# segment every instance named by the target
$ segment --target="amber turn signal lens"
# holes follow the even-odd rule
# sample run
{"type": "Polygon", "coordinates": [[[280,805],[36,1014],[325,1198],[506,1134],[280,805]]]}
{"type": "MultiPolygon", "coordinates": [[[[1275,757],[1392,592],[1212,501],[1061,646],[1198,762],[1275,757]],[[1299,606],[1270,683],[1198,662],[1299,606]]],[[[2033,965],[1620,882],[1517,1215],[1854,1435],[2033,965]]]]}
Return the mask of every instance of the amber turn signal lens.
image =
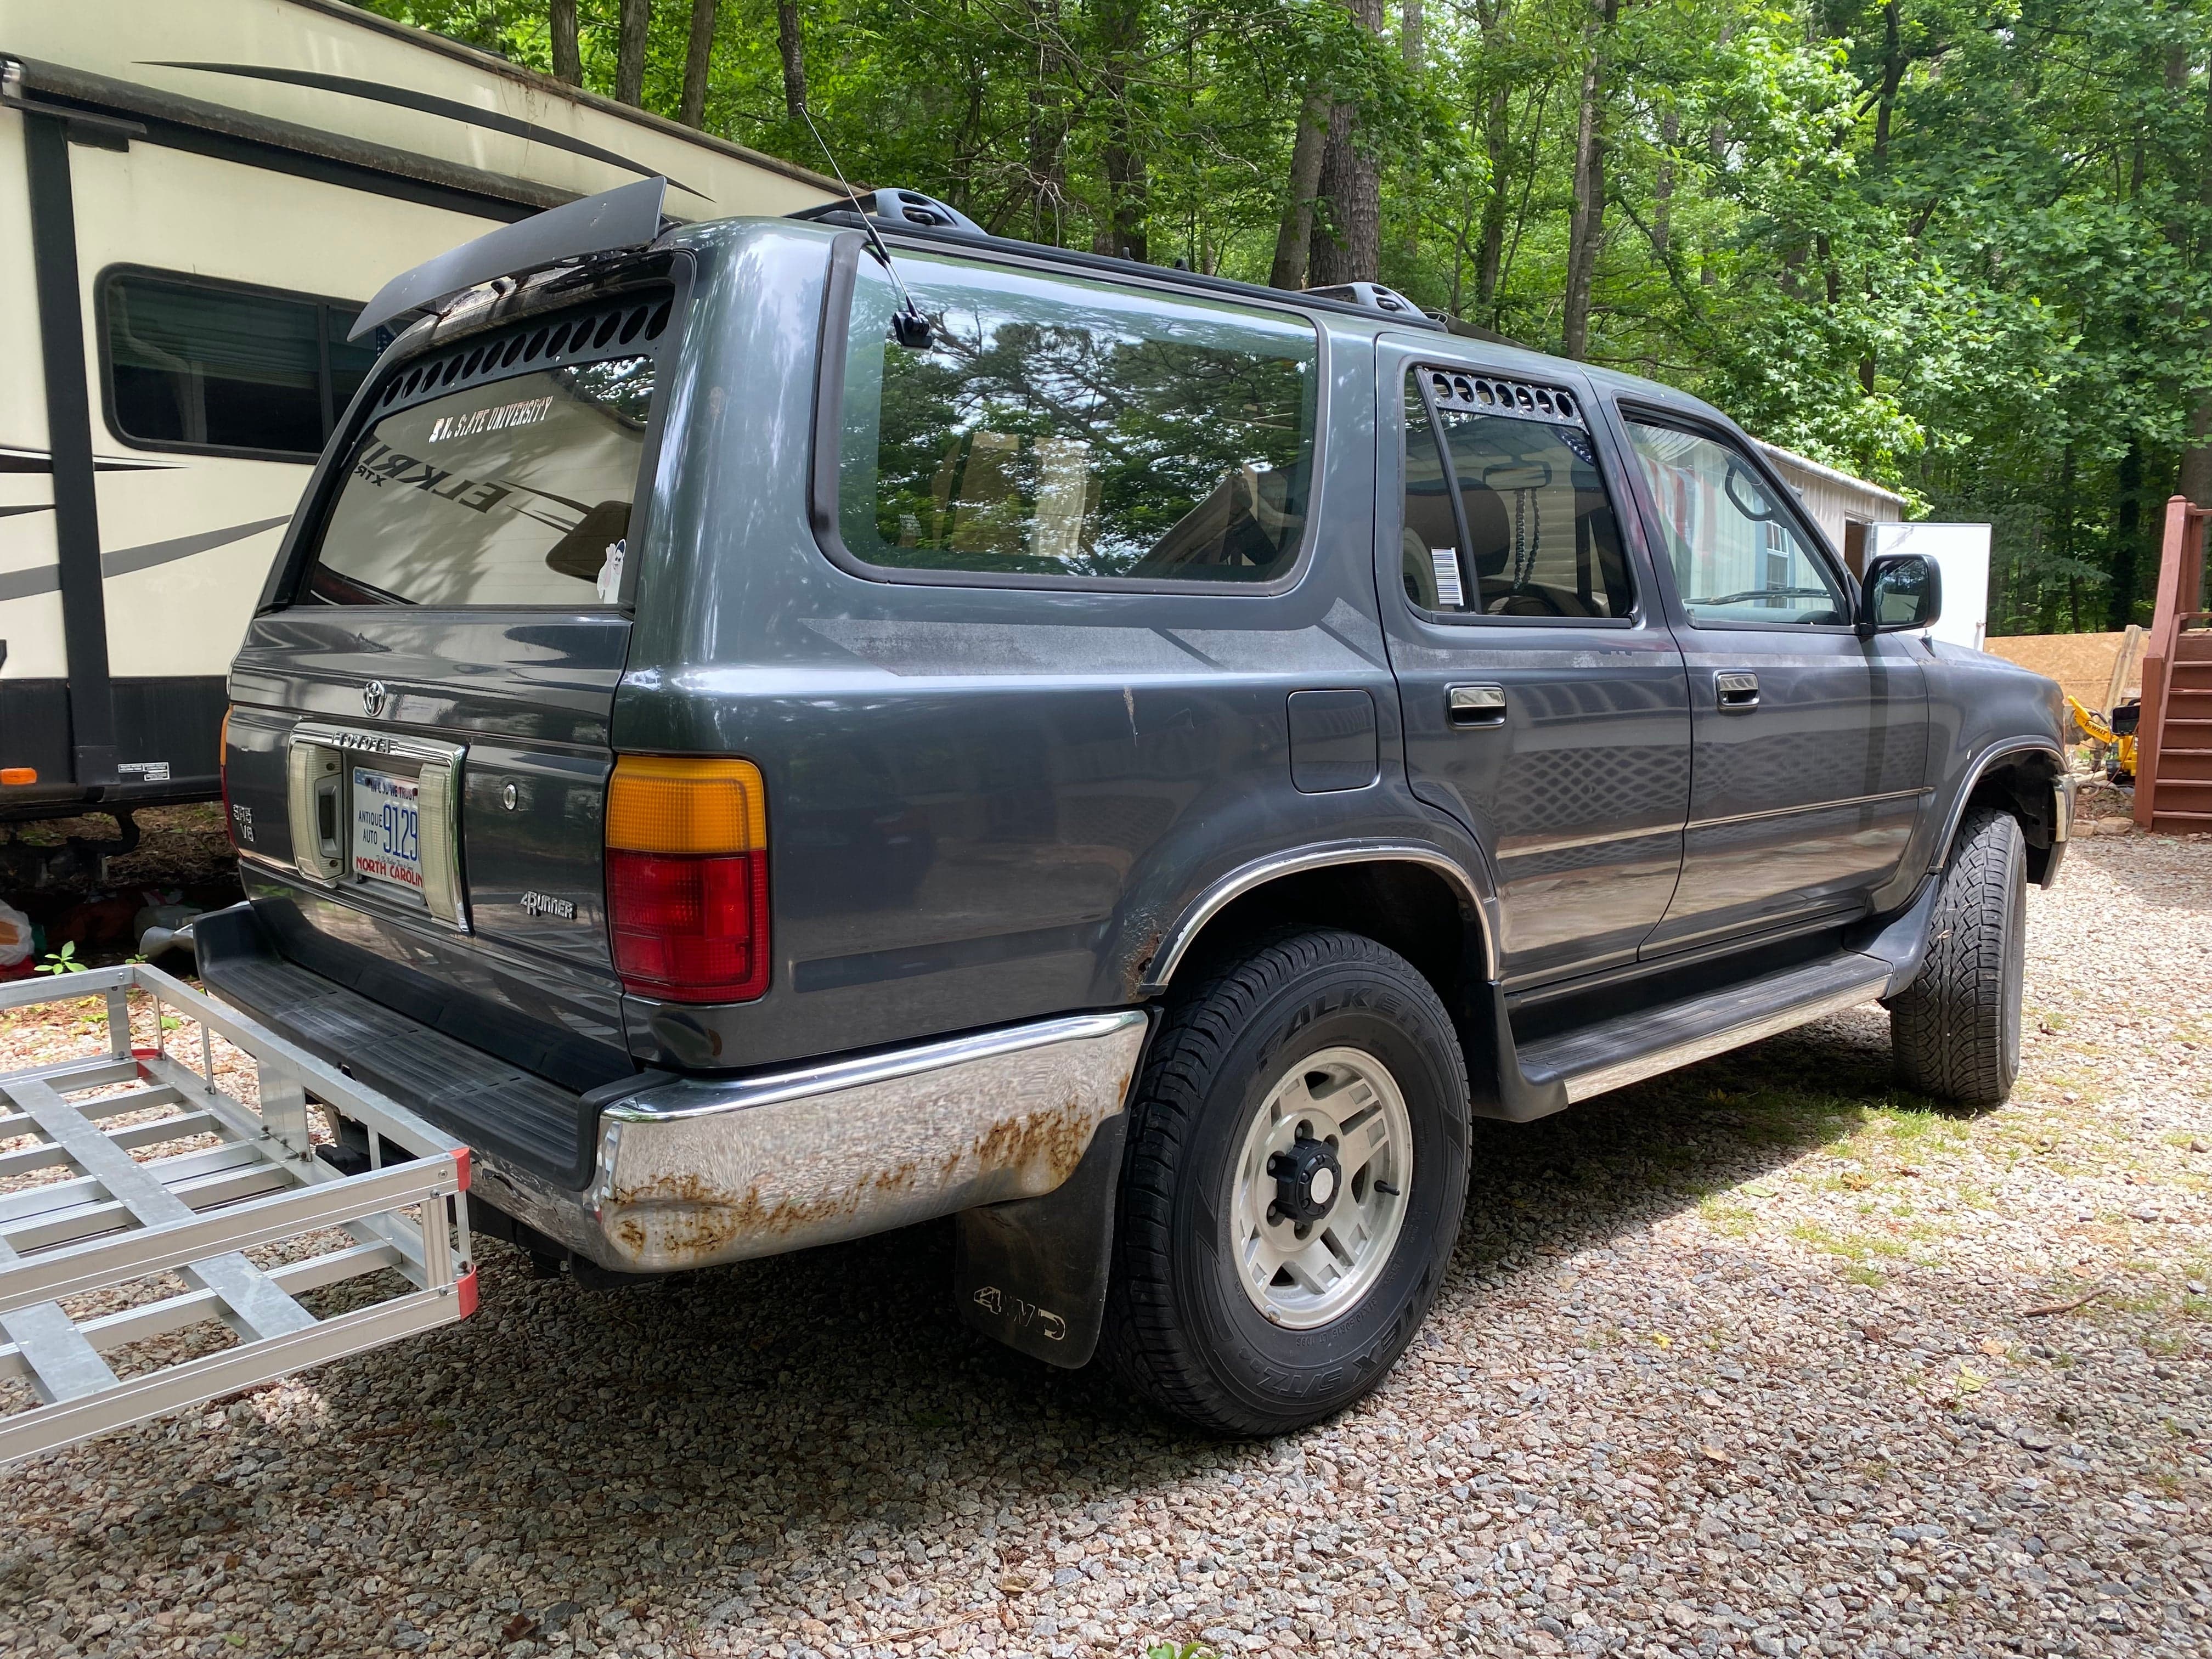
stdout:
{"type": "Polygon", "coordinates": [[[23,767],[0,768],[0,786],[21,786],[35,784],[38,781],[38,773],[35,768],[23,767]]]}
{"type": "Polygon", "coordinates": [[[617,758],[607,798],[605,843],[610,849],[658,854],[732,854],[764,850],[766,841],[764,792],[759,768],[748,760],[626,755],[617,758]]]}

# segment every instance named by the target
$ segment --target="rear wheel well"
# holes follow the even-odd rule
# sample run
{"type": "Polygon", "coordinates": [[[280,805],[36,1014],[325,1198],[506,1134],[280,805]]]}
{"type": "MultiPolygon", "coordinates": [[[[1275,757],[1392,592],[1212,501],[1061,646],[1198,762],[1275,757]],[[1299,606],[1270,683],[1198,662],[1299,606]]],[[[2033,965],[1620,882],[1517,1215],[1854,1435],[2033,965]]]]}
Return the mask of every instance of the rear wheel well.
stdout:
{"type": "Polygon", "coordinates": [[[1440,873],[1419,863],[1382,860],[1334,865],[1283,876],[1240,895],[1206,921],[1174,970],[1176,980],[1187,985],[1270,933],[1291,927],[1331,927],[1372,939],[1408,960],[1432,986],[1456,1021],[1463,1018],[1465,989],[1482,976],[1480,919],[1468,914],[1463,896],[1440,873]]]}
{"type": "MultiPolygon", "coordinates": [[[[2021,752],[1996,761],[1976,780],[1958,816],[1961,825],[1976,808],[1986,807],[2007,812],[2020,822],[2027,845],[2029,882],[2040,884],[2045,879],[2056,836],[2055,784],[2063,764],[2056,757],[2039,750],[2021,752]]],[[[1951,844],[1942,848],[1945,861],[1950,858],[1951,844]]],[[[1959,825],[1953,825],[1952,842],[1955,842],[1959,825]]]]}

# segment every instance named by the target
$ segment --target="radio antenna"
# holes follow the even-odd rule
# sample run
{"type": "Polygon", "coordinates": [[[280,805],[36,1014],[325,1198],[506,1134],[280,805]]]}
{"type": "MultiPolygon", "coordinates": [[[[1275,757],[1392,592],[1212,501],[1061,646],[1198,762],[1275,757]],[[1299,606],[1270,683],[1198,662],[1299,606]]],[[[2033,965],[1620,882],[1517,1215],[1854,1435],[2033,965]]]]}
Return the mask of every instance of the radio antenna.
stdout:
{"type": "Polygon", "coordinates": [[[813,120],[807,105],[801,101],[797,108],[861,222],[872,251],[898,289],[903,305],[891,319],[893,335],[902,347],[923,350],[931,343],[933,331],[928,319],[921,313],[867,211],[863,207],[813,120]]]}

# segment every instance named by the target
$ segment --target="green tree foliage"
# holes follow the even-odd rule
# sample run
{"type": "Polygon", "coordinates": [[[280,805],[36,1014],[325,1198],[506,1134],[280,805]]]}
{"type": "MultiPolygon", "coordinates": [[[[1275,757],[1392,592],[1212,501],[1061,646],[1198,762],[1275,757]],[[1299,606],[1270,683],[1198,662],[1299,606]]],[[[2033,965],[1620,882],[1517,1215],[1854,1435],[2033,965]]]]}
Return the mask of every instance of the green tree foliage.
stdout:
{"type": "MultiPolygon", "coordinates": [[[[2212,495],[2212,0],[720,0],[701,124],[708,132],[818,167],[822,157],[791,106],[798,85],[848,174],[939,194],[999,234],[1138,256],[1261,282],[1360,217],[1360,202],[1295,198],[1293,179],[1370,179],[1381,226],[1376,276],[1432,309],[1550,350],[1580,336],[1582,356],[1691,388],[1774,441],[1905,490],[1930,515],[1997,525],[1992,629],[2094,629],[2144,618],[2166,495],[2212,495]],[[1322,163],[1345,143],[1364,166],[1322,163]],[[1587,320],[1570,301],[1581,275],[1587,320]]],[[[374,9],[550,70],[551,0],[374,0],[374,9]]],[[[678,114],[696,10],[688,0],[653,3],[642,104],[678,114]]],[[[605,96],[616,88],[623,0],[576,0],[584,85],[605,96]]]]}

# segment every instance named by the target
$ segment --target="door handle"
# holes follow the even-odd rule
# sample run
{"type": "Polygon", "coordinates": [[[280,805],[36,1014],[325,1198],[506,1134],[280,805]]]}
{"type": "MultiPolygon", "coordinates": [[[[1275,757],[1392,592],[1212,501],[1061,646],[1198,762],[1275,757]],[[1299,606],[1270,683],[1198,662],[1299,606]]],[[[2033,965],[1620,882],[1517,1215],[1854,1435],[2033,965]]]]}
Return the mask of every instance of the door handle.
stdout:
{"type": "Polygon", "coordinates": [[[1723,712],[1745,712],[1755,708],[1759,703],[1759,691],[1757,674],[1747,672],[1720,672],[1715,677],[1717,706],[1723,712]]]}
{"type": "Polygon", "coordinates": [[[1505,690],[1498,684],[1459,685],[1446,688],[1449,719],[1454,726],[1486,726],[1504,725],[1507,717],[1505,690]]]}

